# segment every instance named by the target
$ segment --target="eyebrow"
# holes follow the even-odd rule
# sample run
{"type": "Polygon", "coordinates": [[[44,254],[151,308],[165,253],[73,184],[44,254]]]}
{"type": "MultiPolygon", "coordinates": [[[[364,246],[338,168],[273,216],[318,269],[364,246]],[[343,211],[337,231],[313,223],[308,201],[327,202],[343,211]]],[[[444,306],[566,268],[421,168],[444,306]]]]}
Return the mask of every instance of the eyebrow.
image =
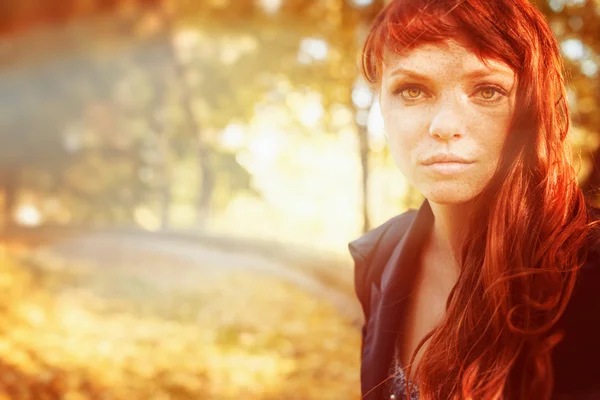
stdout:
{"type": "MultiPolygon", "coordinates": [[[[499,74],[507,77],[513,77],[513,72],[509,70],[505,69],[485,69],[479,68],[463,74],[463,78],[474,79],[483,78],[499,74]]],[[[430,82],[433,80],[428,76],[426,75],[414,70],[401,67],[396,67],[390,74],[390,76],[403,75],[416,79],[430,82]]]]}

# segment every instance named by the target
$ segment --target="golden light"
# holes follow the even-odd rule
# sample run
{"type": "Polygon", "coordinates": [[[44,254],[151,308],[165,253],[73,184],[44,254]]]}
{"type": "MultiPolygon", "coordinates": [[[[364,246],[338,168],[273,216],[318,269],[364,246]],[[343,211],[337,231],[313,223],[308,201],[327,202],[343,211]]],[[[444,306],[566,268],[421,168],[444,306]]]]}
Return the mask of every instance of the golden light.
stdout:
{"type": "Polygon", "coordinates": [[[134,214],[134,219],[137,224],[141,227],[145,229],[151,231],[155,231],[161,228],[161,222],[159,216],[154,212],[147,207],[143,206],[140,206],[135,209],[134,214]]]}
{"type": "Polygon", "coordinates": [[[42,222],[42,216],[39,210],[35,205],[31,204],[24,204],[19,206],[15,212],[14,218],[17,224],[25,226],[39,226],[42,222]]]}
{"type": "Polygon", "coordinates": [[[315,61],[322,61],[326,59],[329,52],[329,48],[328,44],[325,40],[317,38],[306,38],[301,41],[300,46],[298,53],[298,61],[303,64],[309,64],[315,61]]]}
{"type": "Polygon", "coordinates": [[[220,144],[226,149],[235,151],[240,149],[244,147],[246,143],[246,134],[242,125],[235,123],[231,123],[223,130],[219,138],[220,144]]]}
{"type": "Polygon", "coordinates": [[[296,118],[304,127],[315,128],[325,113],[323,108],[320,94],[312,91],[306,93],[296,92],[292,92],[287,95],[285,100],[290,109],[293,110],[296,118]]]}
{"type": "Polygon", "coordinates": [[[274,14],[280,9],[282,2],[282,0],[259,0],[260,5],[266,13],[270,14],[274,14]]]}
{"type": "Polygon", "coordinates": [[[367,122],[368,133],[370,138],[369,145],[372,151],[378,152],[383,151],[387,143],[383,119],[380,108],[379,101],[375,100],[372,105],[369,112],[367,122]]]}

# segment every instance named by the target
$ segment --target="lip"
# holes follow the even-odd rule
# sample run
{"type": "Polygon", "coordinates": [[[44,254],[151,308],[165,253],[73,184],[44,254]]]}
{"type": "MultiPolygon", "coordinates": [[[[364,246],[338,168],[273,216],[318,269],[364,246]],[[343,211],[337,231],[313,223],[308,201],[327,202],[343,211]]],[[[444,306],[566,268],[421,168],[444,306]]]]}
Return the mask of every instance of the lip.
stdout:
{"type": "Polygon", "coordinates": [[[463,172],[471,167],[475,163],[453,162],[439,162],[426,165],[425,166],[427,169],[443,175],[450,175],[457,174],[463,172]]]}
{"type": "Polygon", "coordinates": [[[433,155],[424,159],[422,163],[425,165],[430,165],[436,163],[463,163],[468,164],[473,162],[466,158],[460,156],[454,153],[437,153],[433,155]]]}

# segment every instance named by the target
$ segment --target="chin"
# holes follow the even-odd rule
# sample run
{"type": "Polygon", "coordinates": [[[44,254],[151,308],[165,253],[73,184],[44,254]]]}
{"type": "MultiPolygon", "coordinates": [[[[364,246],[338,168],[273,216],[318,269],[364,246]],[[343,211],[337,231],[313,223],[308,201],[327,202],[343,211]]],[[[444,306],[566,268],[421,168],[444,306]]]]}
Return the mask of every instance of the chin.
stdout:
{"type": "Polygon", "coordinates": [[[470,185],[450,184],[436,183],[420,189],[421,193],[431,202],[442,205],[449,205],[465,203],[473,200],[477,196],[478,192],[470,185]]]}

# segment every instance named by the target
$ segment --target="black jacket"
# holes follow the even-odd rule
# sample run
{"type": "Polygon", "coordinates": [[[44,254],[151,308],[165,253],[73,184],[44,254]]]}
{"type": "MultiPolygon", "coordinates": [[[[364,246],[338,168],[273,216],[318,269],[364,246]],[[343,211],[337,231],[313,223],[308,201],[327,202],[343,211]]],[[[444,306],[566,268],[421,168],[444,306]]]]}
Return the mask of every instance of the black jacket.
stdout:
{"type": "MultiPolygon", "coordinates": [[[[377,400],[387,398],[380,383],[388,377],[394,351],[402,301],[410,291],[410,283],[417,268],[410,268],[415,262],[416,250],[420,245],[433,222],[433,216],[429,203],[426,199],[418,210],[410,210],[393,218],[348,244],[355,263],[355,290],[364,312],[365,320],[362,330],[361,363],[361,391],[364,399],[377,400]]],[[[600,400],[600,245],[590,246],[587,260],[580,271],[574,292],[564,313],[556,325],[564,329],[565,336],[552,353],[555,381],[553,399],[600,400]]]]}

